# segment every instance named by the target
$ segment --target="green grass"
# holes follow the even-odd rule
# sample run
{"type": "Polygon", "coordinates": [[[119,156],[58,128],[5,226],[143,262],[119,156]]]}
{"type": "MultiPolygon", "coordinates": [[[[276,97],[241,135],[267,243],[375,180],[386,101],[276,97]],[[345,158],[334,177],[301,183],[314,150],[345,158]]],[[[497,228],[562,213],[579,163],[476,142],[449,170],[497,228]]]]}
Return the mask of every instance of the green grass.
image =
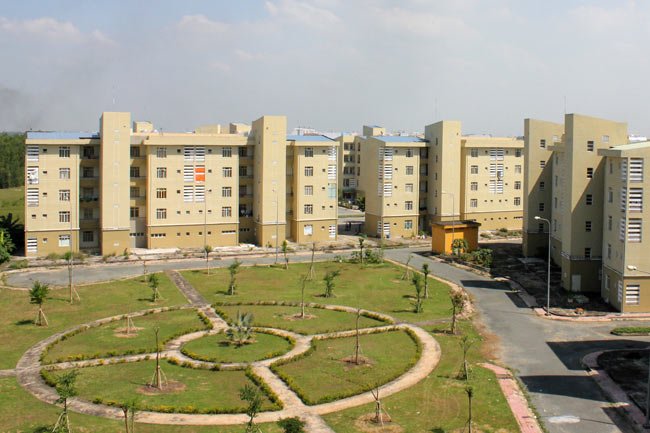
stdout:
{"type": "Polygon", "coordinates": [[[14,219],[19,219],[20,223],[25,223],[24,214],[24,186],[11,188],[0,189],[0,215],[6,215],[9,213],[13,214],[14,219]]]}
{"type": "Polygon", "coordinates": [[[615,335],[621,335],[619,336],[630,335],[650,335],[650,327],[644,326],[633,326],[631,327],[617,327],[612,329],[611,333],[615,335]]]}
{"type": "Polygon", "coordinates": [[[133,332],[134,337],[125,337],[123,331],[126,326],[126,320],[120,320],[83,331],[55,344],[48,352],[44,360],[47,363],[96,358],[137,353],[150,353],[156,351],[154,328],[159,327],[159,340],[161,344],[176,336],[204,329],[209,329],[200,319],[196,310],[175,310],[132,318],[133,323],[139,330],[133,332]]]}
{"type": "MultiPolygon", "coordinates": [[[[248,305],[239,305],[235,306],[216,306],[217,310],[224,315],[224,319],[228,321],[235,317],[238,311],[245,313],[253,313],[253,326],[279,328],[303,334],[314,334],[338,331],[355,329],[356,315],[351,313],[328,310],[320,308],[305,308],[305,314],[314,317],[305,319],[296,318],[295,315],[300,313],[300,306],[270,306],[248,305]]],[[[388,323],[362,316],[359,323],[361,328],[381,326],[388,323]]]]}
{"type": "Polygon", "coordinates": [[[315,404],[339,399],[366,391],[378,384],[384,384],[403,374],[418,358],[417,345],[407,333],[402,331],[393,331],[376,334],[362,335],[360,341],[363,356],[369,359],[369,363],[365,365],[354,365],[342,360],[355,354],[355,337],[320,340],[313,342],[315,349],[306,356],[294,361],[274,367],[307,404],[315,404]]]}
{"type": "MultiPolygon", "coordinates": [[[[459,343],[461,335],[438,334],[434,335],[441,347],[442,355],[439,365],[426,379],[406,390],[382,399],[383,406],[394,422],[404,428],[404,432],[451,432],[464,427],[467,419],[468,407],[465,389],[466,382],[456,378],[462,363],[462,353],[459,343]]],[[[462,333],[470,336],[476,342],[469,351],[468,358],[471,368],[469,383],[474,389],[473,410],[474,426],[487,433],[512,433],[519,432],[517,424],[501,391],[496,378],[492,372],[477,365],[485,360],[481,352],[483,343],[471,323],[464,321],[461,325],[462,333]]],[[[323,416],[327,423],[338,433],[358,433],[362,431],[355,427],[356,418],[374,412],[374,404],[369,404],[323,416]]]]}
{"type": "Polygon", "coordinates": [[[224,333],[202,337],[198,339],[186,343],[182,348],[183,353],[193,358],[212,362],[225,363],[250,362],[275,357],[287,352],[293,347],[292,343],[284,338],[266,333],[256,332],[254,335],[254,343],[244,345],[239,347],[228,343],[228,339],[224,333]]]}
{"type": "MultiPolygon", "coordinates": [[[[424,301],[424,312],[419,314],[413,313],[412,298],[415,292],[411,283],[401,279],[405,269],[390,264],[361,266],[357,264],[322,262],[315,265],[315,279],[309,282],[306,289],[306,302],[312,302],[343,305],[371,310],[389,314],[403,321],[416,322],[439,319],[450,316],[449,286],[429,278],[430,298],[424,301]],[[327,271],[338,269],[342,273],[335,281],[335,298],[323,298],[324,286],[323,277],[327,271]]],[[[237,277],[238,291],[233,297],[226,294],[229,278],[227,269],[214,269],[210,277],[203,271],[195,270],[182,272],[184,277],[211,302],[274,300],[300,301],[300,276],[308,272],[309,264],[292,264],[288,271],[281,268],[264,266],[242,267],[237,277]]]]}
{"type": "Polygon", "coordinates": [[[40,327],[32,324],[37,311],[34,305],[30,305],[28,292],[0,288],[0,340],[6,344],[0,344],[0,369],[13,368],[26,349],[41,340],[57,332],[75,325],[102,318],[156,307],[186,304],[185,298],[165,275],[161,273],[159,290],[164,299],[154,304],[150,302],[151,290],[140,278],[77,287],[82,300],[69,305],[66,288],[50,291],[50,296],[44,304],[44,310],[51,325],[40,327]]]}
{"type": "MultiPolygon", "coordinates": [[[[100,399],[105,404],[117,404],[137,398],[140,406],[143,410],[196,413],[233,413],[244,412],[245,404],[239,397],[239,390],[245,385],[253,384],[244,371],[216,371],[187,368],[164,362],[160,365],[170,384],[179,383],[186,387],[181,391],[151,395],[144,394],[138,390],[150,383],[155,369],[155,360],[98,366],[78,369],[79,375],[75,384],[80,397],[89,401],[100,399]]],[[[278,406],[265,395],[263,399],[262,410],[279,410],[278,406]]],[[[61,375],[62,371],[53,372],[54,377],[61,375]]]]}
{"type": "MultiPolygon", "coordinates": [[[[49,426],[48,432],[50,431],[60,412],[60,408],[41,402],[21,388],[14,378],[0,378],[0,430],[4,433],[21,433],[34,432],[37,428],[49,426]]],[[[70,412],[70,419],[73,430],[78,433],[108,433],[123,432],[124,421],[112,420],[70,412]]],[[[136,424],[136,432],[141,433],[215,433],[241,433],[244,429],[240,426],[180,426],[168,425],[136,424]]],[[[283,431],[274,424],[263,424],[259,425],[265,433],[279,433],[283,431]]]]}

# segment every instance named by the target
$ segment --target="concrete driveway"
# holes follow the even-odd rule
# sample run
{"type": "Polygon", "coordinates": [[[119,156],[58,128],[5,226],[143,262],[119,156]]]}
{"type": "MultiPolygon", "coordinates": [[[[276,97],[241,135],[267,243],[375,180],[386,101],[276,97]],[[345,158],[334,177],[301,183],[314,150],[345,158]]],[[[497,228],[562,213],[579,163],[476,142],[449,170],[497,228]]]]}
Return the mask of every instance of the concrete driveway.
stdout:
{"type": "MultiPolygon", "coordinates": [[[[583,356],[593,351],[619,348],[646,347],[650,341],[649,337],[615,337],[608,333],[613,328],[634,322],[621,322],[597,324],[557,322],[538,317],[506,285],[455,267],[413,254],[410,264],[419,270],[424,262],[428,263],[433,274],[463,286],[474,298],[481,319],[488,329],[500,339],[499,355],[504,364],[511,367],[528,389],[532,401],[548,431],[552,433],[598,433],[631,432],[631,428],[607,400],[598,387],[586,374],[580,363],[583,356]]],[[[118,264],[76,268],[74,280],[78,283],[97,281],[141,275],[142,264],[118,264]]],[[[29,287],[36,279],[56,285],[67,285],[67,268],[12,274],[7,278],[10,285],[29,287]]],[[[204,267],[204,259],[149,263],[148,270],[153,271],[204,267]]],[[[394,249],[386,251],[386,258],[405,263],[411,253],[424,250],[394,249]]],[[[273,263],[276,258],[272,257],[242,259],[244,263],[273,263]]],[[[309,255],[292,255],[291,262],[310,261],[309,255]]],[[[211,260],[211,266],[222,267],[232,263],[228,260],[211,260]]],[[[332,259],[334,254],[318,254],[318,260],[332,259]]]]}

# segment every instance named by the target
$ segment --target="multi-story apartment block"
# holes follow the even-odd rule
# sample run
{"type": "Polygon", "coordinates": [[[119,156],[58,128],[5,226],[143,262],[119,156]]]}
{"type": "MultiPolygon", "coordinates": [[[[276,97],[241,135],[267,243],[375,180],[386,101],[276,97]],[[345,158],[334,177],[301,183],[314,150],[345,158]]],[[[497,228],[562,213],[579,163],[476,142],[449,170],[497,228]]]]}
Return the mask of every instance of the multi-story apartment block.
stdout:
{"type": "Polygon", "coordinates": [[[361,160],[362,156],[361,147],[366,137],[379,136],[384,136],[386,133],[385,128],[378,126],[363,126],[363,132],[361,136],[355,135],[342,135],[336,139],[339,143],[339,187],[342,199],[352,202],[357,198],[357,194],[360,189],[361,167],[361,160]]]}
{"type": "Polygon", "coordinates": [[[428,152],[422,151],[423,162],[420,168],[421,178],[420,190],[423,195],[420,206],[429,223],[460,220],[479,222],[483,230],[495,230],[500,228],[521,229],[522,216],[523,140],[507,137],[465,136],[461,135],[461,123],[457,121],[442,121],[425,127],[425,136],[428,146],[428,152]]]}
{"type": "Polygon", "coordinates": [[[231,124],[226,134],[219,125],[198,128],[194,133],[163,133],[155,130],[150,122],[131,122],[130,113],[103,113],[98,133],[29,132],[26,141],[26,251],[28,256],[41,256],[70,249],[105,253],[120,253],[134,247],[154,248],[219,246],[236,245],[240,242],[255,242],[261,245],[274,245],[287,238],[303,242],[336,239],[337,167],[337,142],[323,137],[287,137],[285,116],[265,116],[248,125],[231,124]]]}
{"type": "Polygon", "coordinates": [[[398,136],[366,136],[361,145],[362,152],[361,165],[361,179],[360,188],[365,196],[365,233],[372,236],[379,236],[383,238],[402,237],[410,237],[418,234],[419,220],[419,193],[418,188],[419,182],[420,148],[424,148],[426,144],[423,140],[416,137],[398,136]]]}
{"type": "Polygon", "coordinates": [[[525,120],[526,166],[526,189],[528,197],[524,213],[525,226],[524,255],[537,255],[547,251],[548,233],[550,229],[552,260],[562,268],[561,282],[564,288],[571,291],[599,292],[602,284],[603,216],[606,195],[605,191],[606,163],[602,152],[612,146],[628,144],[627,124],[567,113],[563,128],[557,124],[533,120],[525,120]],[[547,219],[550,224],[535,218],[536,216],[547,219]]]}

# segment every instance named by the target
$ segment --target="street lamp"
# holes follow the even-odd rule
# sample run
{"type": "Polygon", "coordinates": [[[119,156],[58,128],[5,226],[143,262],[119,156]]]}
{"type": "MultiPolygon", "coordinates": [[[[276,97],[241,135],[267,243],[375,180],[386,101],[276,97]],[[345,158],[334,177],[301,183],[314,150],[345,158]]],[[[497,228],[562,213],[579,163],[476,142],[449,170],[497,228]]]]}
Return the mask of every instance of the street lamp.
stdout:
{"type": "Polygon", "coordinates": [[[278,262],[278,257],[279,253],[278,244],[279,232],[278,228],[279,222],[279,203],[278,188],[274,188],[272,192],[275,192],[276,217],[275,222],[275,264],[279,263],[278,262]]]}
{"type": "Polygon", "coordinates": [[[452,226],[452,256],[454,252],[453,249],[453,245],[455,238],[455,219],[454,221],[455,215],[455,198],[454,193],[449,192],[441,191],[441,194],[447,194],[451,196],[452,200],[452,222],[451,220],[452,226]]]}
{"type": "MultiPolygon", "coordinates": [[[[648,367],[648,376],[646,396],[645,421],[642,427],[646,428],[650,428],[650,358],[649,356],[648,367]]],[[[627,265],[626,268],[631,271],[635,271],[650,274],[650,272],[640,270],[634,265],[627,265]]]]}
{"type": "Polygon", "coordinates": [[[536,215],[533,219],[540,221],[546,222],[548,225],[548,259],[547,282],[547,302],[546,315],[550,317],[550,289],[551,267],[551,224],[549,220],[536,215]]]}

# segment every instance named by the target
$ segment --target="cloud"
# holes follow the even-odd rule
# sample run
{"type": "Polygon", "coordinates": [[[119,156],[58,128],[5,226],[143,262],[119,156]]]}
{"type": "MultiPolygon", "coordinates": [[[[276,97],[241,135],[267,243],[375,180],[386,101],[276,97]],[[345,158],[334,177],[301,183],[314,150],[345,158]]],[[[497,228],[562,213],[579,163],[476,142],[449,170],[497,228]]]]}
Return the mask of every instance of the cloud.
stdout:
{"type": "Polygon", "coordinates": [[[81,40],[82,34],[78,28],[69,22],[59,21],[53,18],[46,17],[27,20],[11,20],[4,17],[0,17],[0,30],[10,33],[17,34],[28,34],[47,37],[47,38],[81,40]]]}
{"type": "Polygon", "coordinates": [[[339,16],[327,8],[311,3],[318,3],[325,6],[325,2],[313,2],[293,0],[285,0],[273,1],[267,0],[265,4],[266,9],[272,17],[308,26],[322,28],[338,24],[342,21],[339,16]]]}
{"type": "Polygon", "coordinates": [[[410,10],[399,7],[393,7],[389,8],[374,8],[372,11],[377,20],[378,24],[387,29],[397,32],[404,32],[413,34],[417,36],[432,37],[444,36],[448,35],[472,37],[476,35],[476,31],[464,22],[462,18],[435,14],[418,10],[410,10]]]}
{"type": "Polygon", "coordinates": [[[211,20],[204,15],[199,14],[197,15],[184,15],[176,26],[182,30],[203,33],[222,33],[228,30],[229,26],[225,23],[211,20]]]}

